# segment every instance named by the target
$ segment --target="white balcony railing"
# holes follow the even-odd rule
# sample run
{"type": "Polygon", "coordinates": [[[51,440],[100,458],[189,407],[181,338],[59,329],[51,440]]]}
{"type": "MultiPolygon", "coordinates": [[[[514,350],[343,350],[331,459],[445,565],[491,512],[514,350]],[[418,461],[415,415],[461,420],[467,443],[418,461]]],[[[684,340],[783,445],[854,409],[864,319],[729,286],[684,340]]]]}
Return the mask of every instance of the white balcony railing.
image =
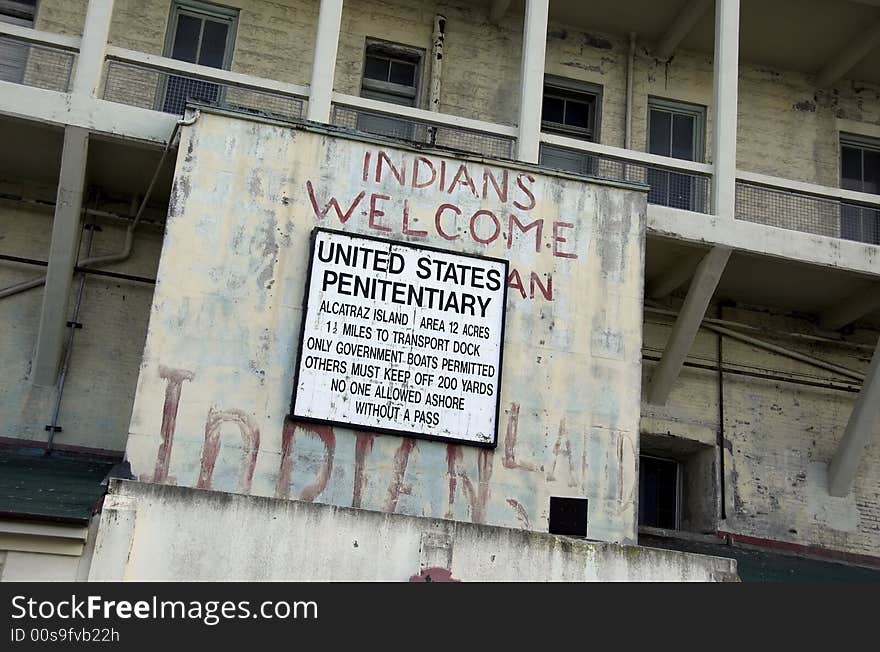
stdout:
{"type": "MultiPolygon", "coordinates": [[[[181,114],[188,99],[274,117],[303,119],[309,95],[309,87],[184,62],[111,46],[106,48],[104,72],[98,95],[104,100],[171,114],[181,114]]],[[[831,237],[880,244],[880,196],[737,170],[736,219],[831,237]]],[[[582,175],[648,185],[648,202],[692,212],[711,213],[710,199],[714,168],[708,164],[681,160],[545,133],[541,135],[541,165],[582,175]]],[[[333,92],[331,123],[343,127],[406,141],[415,145],[502,159],[515,158],[518,128],[333,92]]],[[[9,82],[69,93],[81,39],[0,23],[0,82],[9,82]]]]}
{"type": "Polygon", "coordinates": [[[44,89],[66,92],[70,89],[80,39],[22,27],[0,22],[0,81],[11,82],[44,89]]]}
{"type": "Polygon", "coordinates": [[[737,171],[736,206],[737,219],[814,234],[880,245],[880,195],[857,192],[742,171],[737,171]]]}
{"type": "Polygon", "coordinates": [[[497,158],[510,159],[514,157],[517,132],[515,127],[502,125],[409,107],[396,105],[361,97],[334,93],[331,121],[334,125],[406,141],[417,145],[463,152],[497,158]]]}

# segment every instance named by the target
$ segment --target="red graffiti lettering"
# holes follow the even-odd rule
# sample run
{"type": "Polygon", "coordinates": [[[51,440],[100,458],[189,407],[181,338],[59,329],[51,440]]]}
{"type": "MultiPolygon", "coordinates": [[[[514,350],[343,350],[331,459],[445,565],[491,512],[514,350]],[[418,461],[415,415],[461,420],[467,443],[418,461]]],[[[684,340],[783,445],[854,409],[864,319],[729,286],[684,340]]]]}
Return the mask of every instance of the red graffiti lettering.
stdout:
{"type": "Polygon", "coordinates": [[[450,241],[458,239],[461,236],[457,234],[453,235],[448,234],[443,228],[441,224],[441,217],[444,211],[449,210],[453,212],[457,217],[461,215],[461,210],[456,206],[452,204],[447,204],[445,203],[440,205],[435,213],[435,224],[438,234],[445,239],[450,241]]]}
{"type": "Polygon", "coordinates": [[[457,480],[461,478],[463,491],[469,503],[471,522],[479,524],[486,522],[486,512],[490,495],[490,487],[489,483],[492,473],[494,456],[492,451],[482,449],[477,452],[477,463],[478,473],[477,488],[474,487],[472,480],[462,467],[463,454],[460,446],[449,444],[447,448],[447,472],[449,484],[449,498],[446,518],[453,519],[457,480]]]}
{"type": "Polygon", "coordinates": [[[192,381],[195,376],[190,370],[170,368],[160,364],[158,372],[160,378],[167,380],[160,432],[161,438],[151,482],[164,483],[169,480],[168,473],[178,410],[181,394],[182,385],[185,380],[192,381]]]}
{"type": "Polygon", "coordinates": [[[362,433],[356,433],[355,450],[355,458],[354,481],[352,500],[352,507],[359,508],[362,506],[362,500],[364,487],[366,482],[365,467],[366,456],[372,451],[375,436],[370,434],[362,433]]]}
{"type": "Polygon", "coordinates": [[[334,209],[341,223],[346,223],[353,213],[355,209],[365,196],[366,192],[362,191],[357,195],[347,210],[343,212],[342,208],[336,198],[331,197],[325,205],[323,209],[319,209],[319,203],[316,197],[311,181],[306,181],[307,190],[316,218],[320,219],[324,219],[327,215],[331,207],[334,209]]]}
{"type": "Polygon", "coordinates": [[[404,485],[404,479],[407,466],[411,451],[415,448],[416,444],[415,440],[410,438],[405,438],[402,442],[395,454],[392,473],[392,481],[389,487],[384,507],[384,511],[392,513],[396,511],[398,501],[401,494],[409,491],[409,488],[404,485]]]}
{"type": "Polygon", "coordinates": [[[559,245],[569,242],[566,238],[561,235],[560,231],[564,228],[574,228],[574,224],[563,222],[554,222],[552,230],[553,236],[553,241],[552,250],[554,256],[562,258],[575,259],[578,257],[576,253],[563,252],[559,250],[559,245]]]}
{"type": "Polygon", "coordinates": [[[244,455],[241,465],[239,490],[244,493],[250,493],[260,442],[260,435],[259,428],[250,416],[243,411],[235,409],[222,411],[211,407],[208,412],[205,427],[205,440],[203,446],[200,471],[196,487],[204,489],[211,489],[213,473],[220,447],[221,426],[225,423],[233,423],[239,427],[244,455]]]}
{"type": "Polygon", "coordinates": [[[535,249],[536,253],[540,253],[540,248],[543,230],[544,219],[538,219],[526,225],[522,224],[514,214],[510,214],[509,219],[507,239],[507,248],[510,249],[512,245],[515,225],[524,234],[535,228],[535,249]]]}
{"type": "Polygon", "coordinates": [[[477,210],[472,216],[470,220],[470,233],[472,238],[477,242],[486,245],[490,244],[499,236],[501,229],[501,225],[496,215],[490,211],[486,210],[477,210]],[[494,229],[489,237],[483,238],[477,235],[476,224],[480,216],[488,216],[494,225],[494,229]]]}
{"type": "Polygon", "coordinates": [[[303,489],[300,499],[307,502],[313,502],[325,489],[329,481],[332,471],[335,452],[335,433],[330,426],[303,423],[286,419],[282,432],[282,445],[281,458],[275,491],[275,498],[289,498],[291,479],[293,467],[293,452],[297,429],[317,438],[323,443],[326,452],[314,482],[303,489]]]}
{"type": "Polygon", "coordinates": [[[516,450],[518,430],[518,425],[520,413],[520,405],[514,401],[510,407],[505,436],[503,462],[504,467],[510,469],[522,469],[530,471],[537,471],[538,465],[529,461],[518,461],[516,458],[516,450]]]}

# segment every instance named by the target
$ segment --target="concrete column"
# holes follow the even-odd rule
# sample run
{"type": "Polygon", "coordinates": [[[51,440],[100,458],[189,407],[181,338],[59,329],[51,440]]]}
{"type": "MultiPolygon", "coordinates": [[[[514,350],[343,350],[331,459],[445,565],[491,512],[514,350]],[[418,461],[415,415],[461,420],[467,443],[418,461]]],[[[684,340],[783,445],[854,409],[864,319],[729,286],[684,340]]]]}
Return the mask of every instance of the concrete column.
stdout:
{"type": "Polygon", "coordinates": [[[72,93],[91,96],[95,96],[100,85],[111,20],[113,12],[114,0],[89,0],[84,26],[79,55],[77,59],[76,67],[72,89],[72,93]]]}
{"type": "Polygon", "coordinates": [[[665,404],[673,386],[679,375],[718,283],[731,253],[730,248],[714,247],[699,263],[684,303],[667,342],[661,359],[652,376],[648,390],[647,399],[649,403],[659,405],[665,404]]]}
{"type": "Polygon", "coordinates": [[[317,27],[316,42],[313,59],[307,115],[307,120],[324,123],[330,123],[331,103],[343,4],[343,0],[321,0],[317,27]]]}
{"type": "Polygon", "coordinates": [[[68,300],[77,256],[80,232],[80,224],[88,145],[88,130],[78,127],[67,126],[65,130],[60,174],[50,248],[47,273],[35,355],[32,366],[32,379],[34,384],[40,386],[51,386],[55,384],[61,359],[67,318],[68,300]]]}
{"type": "Polygon", "coordinates": [[[520,86],[519,129],[517,145],[517,158],[522,162],[537,163],[539,158],[541,113],[543,92],[546,41],[549,5],[549,0],[526,0],[524,23],[520,86]]]}
{"type": "Polygon", "coordinates": [[[713,136],[712,159],[714,167],[712,190],[712,213],[721,217],[733,219],[735,212],[735,194],[737,127],[739,35],[740,0],[715,0],[715,44],[713,90],[713,136]]]}
{"type": "Polygon", "coordinates": [[[829,494],[838,497],[846,496],[850,490],[866,447],[880,422],[880,340],[878,342],[863,385],[848,423],[843,437],[831,462],[829,469],[829,494]]]}

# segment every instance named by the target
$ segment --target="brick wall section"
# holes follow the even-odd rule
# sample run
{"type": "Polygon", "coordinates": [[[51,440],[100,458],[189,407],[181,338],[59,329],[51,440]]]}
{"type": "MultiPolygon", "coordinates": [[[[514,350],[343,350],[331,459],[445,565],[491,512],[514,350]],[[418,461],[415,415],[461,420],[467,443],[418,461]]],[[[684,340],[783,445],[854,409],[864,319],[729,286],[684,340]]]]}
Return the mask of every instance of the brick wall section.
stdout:
{"type": "MultiPolygon", "coordinates": [[[[827,495],[827,466],[842,436],[857,394],[731,374],[724,374],[724,426],[727,517],[718,527],[742,535],[816,546],[858,554],[880,556],[880,538],[878,534],[880,507],[880,446],[876,437],[867,449],[850,495],[840,499],[827,495]]],[[[675,437],[714,445],[718,424],[718,389],[716,372],[685,367],[665,408],[643,405],[642,433],[675,437]]],[[[724,365],[740,369],[786,374],[821,382],[836,375],[725,337],[724,344],[724,365]]],[[[877,332],[859,331],[850,339],[865,343],[865,349],[825,343],[806,344],[801,340],[781,336],[773,338],[774,343],[857,370],[865,371],[870,359],[870,344],[877,341],[877,332]]],[[[743,310],[725,309],[724,318],[762,326],[776,332],[812,333],[812,326],[804,320],[743,310]]],[[[717,359],[717,336],[702,330],[689,356],[689,361],[713,364],[717,359]]],[[[645,353],[653,356],[668,336],[670,326],[650,315],[645,324],[645,353]]],[[[645,379],[649,378],[655,364],[646,362],[645,379]]]]}

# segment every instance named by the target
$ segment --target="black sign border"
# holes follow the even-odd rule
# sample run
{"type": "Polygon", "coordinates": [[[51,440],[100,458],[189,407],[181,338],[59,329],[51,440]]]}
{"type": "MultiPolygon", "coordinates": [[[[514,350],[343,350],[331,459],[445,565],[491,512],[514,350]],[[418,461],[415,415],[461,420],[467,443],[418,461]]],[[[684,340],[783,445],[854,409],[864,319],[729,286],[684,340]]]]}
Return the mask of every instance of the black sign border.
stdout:
{"type": "Polygon", "coordinates": [[[302,306],[302,314],[299,343],[295,364],[293,388],[288,418],[292,420],[307,423],[318,423],[342,427],[356,431],[371,432],[489,449],[497,449],[498,442],[503,364],[507,310],[509,263],[507,259],[453,251],[439,247],[411,243],[411,242],[354,233],[342,230],[322,227],[313,227],[310,237],[310,254],[302,306]],[[379,427],[369,426],[296,415],[295,406],[302,358],[305,329],[317,236],[320,233],[335,234],[417,249],[499,263],[504,266],[503,293],[503,305],[499,351],[494,433],[492,442],[468,441],[447,437],[379,427]]]}

